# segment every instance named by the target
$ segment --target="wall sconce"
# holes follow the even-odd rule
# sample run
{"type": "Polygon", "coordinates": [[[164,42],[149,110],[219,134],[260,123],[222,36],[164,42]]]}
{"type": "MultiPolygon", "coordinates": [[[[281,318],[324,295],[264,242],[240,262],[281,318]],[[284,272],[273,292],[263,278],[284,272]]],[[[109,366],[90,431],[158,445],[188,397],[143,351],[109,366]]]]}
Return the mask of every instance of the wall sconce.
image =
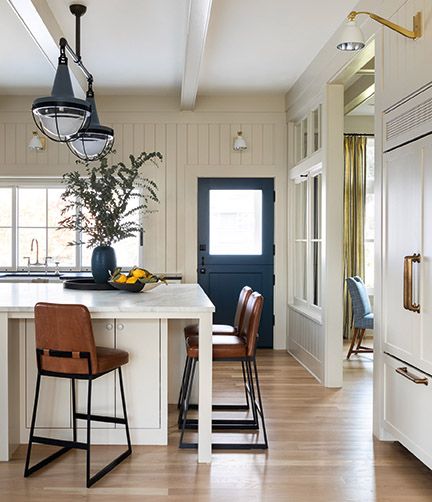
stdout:
{"type": "Polygon", "coordinates": [[[347,17],[347,21],[340,38],[340,42],[337,44],[337,48],[342,51],[357,51],[362,49],[365,45],[363,33],[356,23],[355,18],[361,14],[367,15],[372,19],[398,33],[410,39],[415,40],[422,36],[422,16],[421,12],[417,12],[413,18],[413,29],[409,30],[375,14],[367,11],[352,11],[347,17]]]}
{"type": "Polygon", "coordinates": [[[32,132],[32,137],[28,145],[28,148],[34,151],[45,151],[46,149],[46,138],[41,136],[35,131],[32,132]]]}
{"type": "Polygon", "coordinates": [[[243,151],[247,149],[247,145],[245,140],[242,135],[242,131],[238,131],[236,137],[234,138],[233,145],[233,150],[238,151],[243,151]]]}

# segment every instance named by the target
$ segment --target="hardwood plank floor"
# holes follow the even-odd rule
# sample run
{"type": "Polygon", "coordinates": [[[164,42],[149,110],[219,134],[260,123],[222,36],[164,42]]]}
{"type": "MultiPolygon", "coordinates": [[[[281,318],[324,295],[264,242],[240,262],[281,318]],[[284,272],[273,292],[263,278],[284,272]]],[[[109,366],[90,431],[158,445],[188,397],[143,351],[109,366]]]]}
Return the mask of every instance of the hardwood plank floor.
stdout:
{"type": "MultiPolygon", "coordinates": [[[[212,465],[197,465],[195,451],[179,450],[175,408],[170,411],[170,435],[168,447],[134,447],[133,456],[89,490],[84,488],[84,452],[72,452],[27,480],[22,477],[25,447],[20,448],[12,462],[0,464],[0,501],[14,502],[23,501],[139,501],[224,501],[355,502],[430,502],[432,498],[432,474],[426,467],[399,444],[378,442],[372,439],[372,359],[370,355],[352,356],[351,361],[345,361],[345,387],[340,390],[324,389],[293,359],[283,351],[260,351],[258,362],[270,443],[268,452],[214,452],[212,465]]],[[[215,365],[215,393],[220,401],[237,400],[242,397],[242,381],[238,364],[215,365]]],[[[94,468],[98,468],[116,454],[120,447],[97,446],[93,448],[94,468]]],[[[49,448],[39,447],[35,449],[35,460],[47,452],[49,448]]]]}

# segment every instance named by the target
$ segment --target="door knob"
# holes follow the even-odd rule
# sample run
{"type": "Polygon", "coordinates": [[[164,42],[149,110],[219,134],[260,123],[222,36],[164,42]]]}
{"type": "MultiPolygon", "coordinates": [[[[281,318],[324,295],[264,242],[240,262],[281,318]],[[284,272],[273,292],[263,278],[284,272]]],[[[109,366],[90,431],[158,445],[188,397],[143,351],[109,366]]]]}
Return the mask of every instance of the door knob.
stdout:
{"type": "Polygon", "coordinates": [[[107,323],[109,324],[106,324],[106,329],[108,330],[112,330],[113,326],[111,323],[107,323]]]}
{"type": "Polygon", "coordinates": [[[120,331],[124,329],[124,325],[120,323],[120,324],[117,325],[117,329],[120,331]]]}

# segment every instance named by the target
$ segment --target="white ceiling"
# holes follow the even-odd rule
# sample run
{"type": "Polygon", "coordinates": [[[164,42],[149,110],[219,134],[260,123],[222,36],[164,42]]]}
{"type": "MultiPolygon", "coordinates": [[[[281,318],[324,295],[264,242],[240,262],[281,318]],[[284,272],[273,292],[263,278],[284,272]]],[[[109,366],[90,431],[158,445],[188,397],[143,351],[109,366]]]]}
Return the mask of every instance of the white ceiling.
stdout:
{"type": "Polygon", "coordinates": [[[358,106],[348,113],[348,115],[353,116],[373,116],[375,113],[375,96],[374,94],[364,101],[358,106]]]}
{"type": "Polygon", "coordinates": [[[36,94],[42,92],[47,92],[47,87],[51,88],[54,75],[54,70],[48,62],[15,14],[6,0],[0,0],[0,94],[6,95],[13,94],[36,94]]]}
{"type": "MultiPolygon", "coordinates": [[[[291,0],[213,0],[212,8],[199,79],[198,94],[253,92],[286,92],[306,68],[342,22],[357,0],[311,0],[302,2],[291,0]]],[[[88,10],[82,20],[82,59],[95,77],[95,90],[100,94],[180,94],[185,57],[189,0],[85,0],[88,10]]],[[[52,85],[53,70],[8,4],[7,0],[0,0],[0,94],[46,93],[52,85]]],[[[69,42],[74,47],[74,19],[68,9],[73,0],[45,0],[69,42]]]]}

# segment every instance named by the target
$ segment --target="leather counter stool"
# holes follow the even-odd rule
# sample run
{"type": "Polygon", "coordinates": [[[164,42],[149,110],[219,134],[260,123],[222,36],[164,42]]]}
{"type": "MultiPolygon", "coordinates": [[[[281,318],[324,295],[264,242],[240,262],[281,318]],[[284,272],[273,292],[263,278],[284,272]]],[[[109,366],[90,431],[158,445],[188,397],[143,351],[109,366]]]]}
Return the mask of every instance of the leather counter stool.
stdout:
{"type": "Polygon", "coordinates": [[[121,369],[122,365],[128,363],[129,353],[119,349],[96,347],[94,339],[90,313],[84,305],[77,305],[38,303],[35,307],[35,319],[36,353],[38,373],[37,378],[34,405],[24,475],[27,477],[73,448],[86,450],[86,487],[92,485],[128,457],[132,452],[121,369]],[[73,440],[62,440],[34,435],[41,380],[41,376],[67,378],[71,380],[72,400],[73,440]],[[91,421],[107,422],[124,425],[128,447],[124,452],[91,477],[90,472],[91,421]],[[124,418],[111,417],[91,414],[93,380],[118,369],[120,388],[124,418]],[[32,443],[60,446],[61,449],[29,468],[32,443]],[[87,405],[86,413],[78,413],[76,409],[76,396],[75,383],[76,379],[87,380],[88,384],[87,405]],[[87,421],[87,442],[77,442],[77,419],[87,421]]]}
{"type": "MultiPolygon", "coordinates": [[[[237,304],[233,325],[212,324],[212,335],[228,335],[232,336],[237,334],[242,327],[244,318],[247,301],[252,293],[252,289],[248,286],[244,286],[240,292],[237,304]]],[[[178,403],[178,409],[180,409],[180,405],[185,395],[185,384],[189,377],[191,368],[191,362],[190,358],[186,357],[179,394],[178,403]]],[[[214,405],[214,409],[249,409],[248,393],[246,391],[246,375],[244,363],[242,361],[242,371],[245,390],[246,404],[242,405],[214,405]]],[[[185,326],[184,331],[185,340],[191,336],[197,336],[199,333],[199,329],[198,324],[185,326]]],[[[197,406],[190,404],[190,409],[197,408],[197,406]]]]}
{"type": "MultiPolygon", "coordinates": [[[[213,430],[259,430],[259,421],[261,420],[264,441],[260,443],[256,442],[248,443],[213,443],[212,447],[216,449],[268,449],[268,443],[256,361],[256,345],[263,304],[263,296],[255,291],[249,297],[245,309],[243,324],[237,335],[213,335],[212,339],[213,345],[213,362],[234,361],[240,361],[245,365],[247,383],[246,387],[251,405],[252,419],[212,419],[213,430]]],[[[199,336],[189,336],[186,341],[187,356],[191,362],[191,368],[185,384],[185,395],[180,407],[179,420],[181,428],[179,448],[196,448],[198,443],[188,443],[184,441],[185,429],[197,429],[198,421],[188,419],[189,403],[196,367],[199,357],[199,336]]]]}

